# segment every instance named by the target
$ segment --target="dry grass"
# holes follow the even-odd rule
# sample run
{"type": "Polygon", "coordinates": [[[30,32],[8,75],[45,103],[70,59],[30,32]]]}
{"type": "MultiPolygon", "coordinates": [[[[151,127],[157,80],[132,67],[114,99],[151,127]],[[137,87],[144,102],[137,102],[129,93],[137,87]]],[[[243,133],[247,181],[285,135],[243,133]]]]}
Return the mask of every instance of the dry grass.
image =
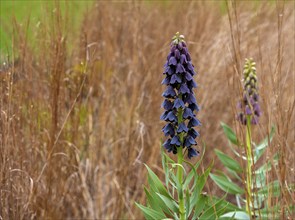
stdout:
{"type": "MultiPolygon", "coordinates": [[[[162,138],[160,116],[163,89],[160,85],[164,63],[169,47],[169,40],[177,30],[186,36],[193,62],[199,73],[196,78],[199,86],[196,92],[201,108],[198,118],[202,121],[200,147],[203,140],[207,145],[204,164],[208,165],[214,156],[213,148],[218,148],[227,151],[227,142],[220,127],[220,120],[238,128],[235,119],[235,105],[240,93],[240,75],[244,58],[253,57],[257,64],[263,115],[260,125],[256,129],[254,140],[259,140],[269,133],[272,123],[277,127],[275,140],[268,150],[268,156],[280,151],[280,167],[270,178],[278,178],[283,186],[294,183],[294,47],[294,2],[249,4],[244,2],[229,2],[226,14],[221,13],[220,4],[200,1],[164,3],[160,1],[151,3],[135,1],[131,2],[116,2],[98,1],[85,17],[79,36],[71,36],[69,18],[61,16],[58,9],[52,14],[48,12],[42,27],[36,33],[37,50],[33,50],[26,40],[26,28],[14,23],[14,54],[19,54],[1,67],[1,88],[0,103],[1,109],[0,142],[0,216],[4,219],[78,219],[134,219],[143,218],[140,212],[134,205],[134,201],[144,202],[143,186],[146,182],[146,175],[143,163],[147,163],[160,173],[160,142],[162,138]]],[[[283,209],[294,201],[295,194],[283,191],[283,209]]],[[[217,193],[216,187],[209,181],[210,192],[217,193]]],[[[216,160],[215,167],[221,167],[216,160]]]]}

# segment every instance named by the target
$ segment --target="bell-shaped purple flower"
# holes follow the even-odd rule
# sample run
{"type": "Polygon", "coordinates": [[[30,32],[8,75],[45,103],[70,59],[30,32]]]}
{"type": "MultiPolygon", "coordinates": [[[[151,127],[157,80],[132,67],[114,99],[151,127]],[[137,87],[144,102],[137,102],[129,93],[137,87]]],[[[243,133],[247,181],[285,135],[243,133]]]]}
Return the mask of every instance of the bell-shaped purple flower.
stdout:
{"type": "Polygon", "coordinates": [[[169,123],[165,125],[162,130],[164,132],[165,136],[171,135],[169,136],[174,136],[175,132],[173,124],[169,123]]]}
{"type": "Polygon", "coordinates": [[[199,155],[199,152],[194,148],[190,148],[192,147],[188,148],[188,158],[191,159],[191,158],[199,155]]]}
{"type": "Polygon", "coordinates": [[[185,105],[182,99],[178,98],[174,101],[173,109],[174,108],[179,109],[180,108],[184,108],[185,106],[185,105]]]}
{"type": "Polygon", "coordinates": [[[177,133],[186,132],[187,134],[188,130],[188,129],[186,125],[184,124],[186,123],[180,123],[177,130],[177,133]]]}
{"type": "Polygon", "coordinates": [[[176,96],[176,95],[175,91],[173,87],[169,85],[163,94],[164,97],[167,98],[172,98],[176,96]]]}

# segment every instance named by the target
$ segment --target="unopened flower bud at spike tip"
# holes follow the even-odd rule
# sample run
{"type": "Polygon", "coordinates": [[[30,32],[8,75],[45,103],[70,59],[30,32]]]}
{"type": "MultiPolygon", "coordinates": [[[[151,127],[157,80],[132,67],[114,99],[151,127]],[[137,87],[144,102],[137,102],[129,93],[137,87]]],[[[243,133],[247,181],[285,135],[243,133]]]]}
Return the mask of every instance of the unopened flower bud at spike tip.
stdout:
{"type": "Polygon", "coordinates": [[[252,124],[256,124],[258,123],[258,119],[261,114],[259,103],[258,84],[257,85],[256,64],[251,57],[250,59],[245,59],[245,63],[243,73],[243,80],[242,78],[243,86],[243,96],[242,100],[238,102],[238,108],[240,112],[238,114],[237,119],[242,123],[240,124],[246,125],[247,117],[248,116],[252,117],[251,118],[251,122],[252,124]]]}
{"type": "Polygon", "coordinates": [[[176,154],[179,147],[187,149],[187,155],[189,159],[199,155],[199,152],[193,147],[197,145],[195,139],[200,135],[193,127],[201,125],[200,121],[196,118],[196,114],[199,110],[193,89],[197,87],[193,77],[195,72],[187,46],[184,40],[184,36],[177,32],[172,39],[171,48],[164,66],[164,72],[165,78],[161,83],[167,86],[163,94],[164,100],[162,107],[165,111],[159,118],[167,123],[162,130],[167,139],[162,146],[168,150],[166,151],[176,154]]]}

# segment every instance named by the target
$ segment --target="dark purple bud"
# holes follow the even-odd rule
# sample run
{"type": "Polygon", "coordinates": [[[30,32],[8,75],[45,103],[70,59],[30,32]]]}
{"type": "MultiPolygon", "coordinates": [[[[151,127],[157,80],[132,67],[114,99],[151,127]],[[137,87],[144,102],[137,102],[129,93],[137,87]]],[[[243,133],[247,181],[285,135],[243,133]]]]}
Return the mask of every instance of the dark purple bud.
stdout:
{"type": "Polygon", "coordinates": [[[167,98],[172,98],[176,96],[176,95],[175,91],[172,86],[169,85],[163,94],[164,97],[167,98]]]}
{"type": "Polygon", "coordinates": [[[200,121],[197,119],[193,117],[194,118],[191,118],[188,124],[189,129],[190,128],[201,125],[200,121]]]}
{"type": "Polygon", "coordinates": [[[176,58],[172,56],[173,57],[170,57],[168,64],[171,65],[172,65],[176,66],[177,64],[177,62],[176,58]]]}
{"type": "Polygon", "coordinates": [[[185,70],[182,64],[179,63],[177,64],[176,73],[181,73],[185,72],[185,70]]]}
{"type": "Polygon", "coordinates": [[[176,46],[174,45],[172,45],[170,52],[174,54],[175,50],[176,50],[176,46]]]}
{"type": "Polygon", "coordinates": [[[179,43],[177,46],[178,49],[181,50],[183,49],[183,47],[182,43],[179,43]]]}
{"type": "Polygon", "coordinates": [[[183,108],[184,108],[185,105],[183,101],[179,98],[177,98],[174,102],[173,108],[179,109],[180,107],[183,108]]]}
{"type": "Polygon", "coordinates": [[[180,53],[178,49],[176,49],[174,53],[176,58],[179,59],[180,59],[180,53]]]}
{"type": "Polygon", "coordinates": [[[162,104],[162,107],[166,110],[171,110],[173,106],[173,103],[170,101],[168,100],[166,98],[162,104]]]}
{"type": "Polygon", "coordinates": [[[190,91],[186,85],[184,84],[182,84],[179,89],[179,93],[181,94],[185,94],[190,93],[190,91]]]}
{"type": "Polygon", "coordinates": [[[182,64],[186,63],[185,64],[187,63],[187,59],[185,54],[182,54],[180,58],[180,63],[182,64]]]}
{"type": "Polygon", "coordinates": [[[189,119],[195,116],[190,108],[185,108],[183,114],[183,118],[185,119],[189,119]]]}
{"type": "Polygon", "coordinates": [[[255,102],[257,102],[259,98],[259,96],[255,93],[254,95],[253,93],[253,98],[255,102]]]}
{"type": "Polygon", "coordinates": [[[254,106],[254,114],[259,117],[260,115],[261,117],[261,114],[260,107],[258,103],[255,103],[254,106]]]}
{"type": "Polygon", "coordinates": [[[188,132],[188,129],[186,125],[184,124],[186,123],[180,123],[177,130],[177,133],[186,132],[188,132]]]}
{"type": "Polygon", "coordinates": [[[191,158],[199,155],[199,151],[198,151],[195,149],[190,147],[189,149],[188,147],[188,158],[191,159],[191,158]]]}
{"type": "Polygon", "coordinates": [[[179,137],[177,135],[175,136],[171,139],[171,144],[173,145],[180,146],[181,144],[179,137]]]}
{"type": "Polygon", "coordinates": [[[249,106],[247,104],[245,107],[245,111],[246,115],[251,115],[252,113],[252,112],[249,106]]]}
{"type": "Polygon", "coordinates": [[[175,132],[174,127],[170,122],[169,124],[165,125],[162,130],[163,131],[165,136],[171,135],[169,136],[174,136],[175,132]]]}
{"type": "Polygon", "coordinates": [[[173,74],[170,81],[170,84],[175,84],[177,81],[177,83],[181,83],[181,79],[177,74],[173,74]]]}

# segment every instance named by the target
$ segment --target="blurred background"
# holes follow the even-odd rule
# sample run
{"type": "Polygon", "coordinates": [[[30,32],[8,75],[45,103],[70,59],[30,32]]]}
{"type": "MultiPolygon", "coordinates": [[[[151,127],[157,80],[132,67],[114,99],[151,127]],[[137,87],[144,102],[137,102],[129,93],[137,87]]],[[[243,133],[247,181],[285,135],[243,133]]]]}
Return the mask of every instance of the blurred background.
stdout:
{"type": "MultiPolygon", "coordinates": [[[[242,70],[245,58],[252,58],[256,61],[261,100],[262,114],[260,123],[255,129],[253,139],[258,142],[269,133],[272,125],[276,125],[276,134],[264,160],[278,151],[280,156],[279,168],[269,175],[269,179],[278,179],[283,186],[294,182],[294,40],[295,34],[294,1],[108,1],[1,1],[0,66],[0,218],[9,219],[143,219],[142,213],[133,205],[135,201],[144,203],[143,185],[146,185],[146,173],[143,163],[148,164],[158,175],[162,176],[160,148],[164,137],[160,129],[165,125],[159,119],[161,114],[163,67],[169,51],[171,38],[178,31],[185,36],[192,60],[198,73],[195,77],[198,87],[195,91],[201,110],[197,116],[203,124],[199,129],[198,150],[205,153],[202,168],[214,161],[214,170],[223,169],[214,153],[214,148],[230,153],[229,146],[219,122],[230,124],[238,134],[242,129],[236,120],[236,104],[242,94],[241,87],[242,70]]],[[[223,195],[210,180],[206,186],[207,193],[223,195]]],[[[280,195],[284,206],[294,202],[294,192],[290,196],[280,195]]],[[[198,162],[198,157],[191,162],[198,162]]]]}

